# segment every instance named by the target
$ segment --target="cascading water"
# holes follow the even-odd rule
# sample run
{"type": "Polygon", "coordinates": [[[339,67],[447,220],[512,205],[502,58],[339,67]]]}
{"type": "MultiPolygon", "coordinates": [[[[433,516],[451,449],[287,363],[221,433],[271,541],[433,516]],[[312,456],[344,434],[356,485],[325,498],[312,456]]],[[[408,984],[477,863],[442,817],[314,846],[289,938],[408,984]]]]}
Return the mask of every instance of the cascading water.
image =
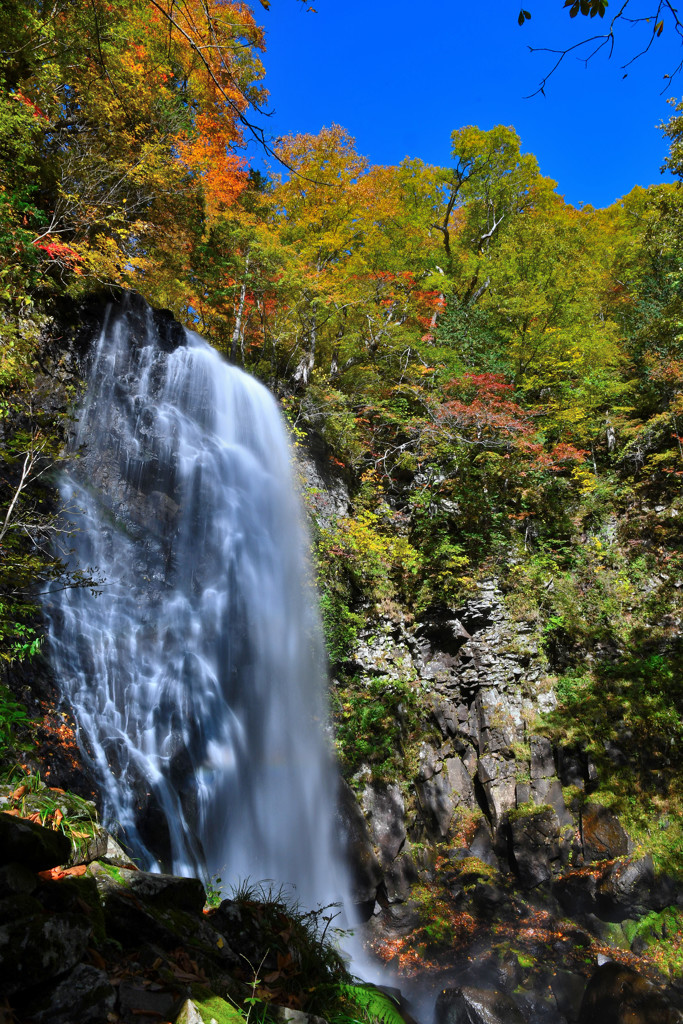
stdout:
{"type": "Polygon", "coordinates": [[[105,579],[98,597],[83,589],[68,589],[45,597],[52,663],[59,684],[73,708],[103,794],[105,821],[117,822],[143,866],[232,880],[265,878],[296,886],[296,896],[307,906],[344,895],[344,873],[336,861],[333,829],[336,779],[324,738],[323,661],[317,621],[306,576],[306,540],[294,488],[287,441],[275,401],[262,385],[227,363],[199,337],[187,331],[171,341],[150,308],[131,300],[109,315],[95,350],[74,446],[83,452],[60,484],[64,505],[75,509],[74,559],[79,566],[95,566],[105,579]]]}

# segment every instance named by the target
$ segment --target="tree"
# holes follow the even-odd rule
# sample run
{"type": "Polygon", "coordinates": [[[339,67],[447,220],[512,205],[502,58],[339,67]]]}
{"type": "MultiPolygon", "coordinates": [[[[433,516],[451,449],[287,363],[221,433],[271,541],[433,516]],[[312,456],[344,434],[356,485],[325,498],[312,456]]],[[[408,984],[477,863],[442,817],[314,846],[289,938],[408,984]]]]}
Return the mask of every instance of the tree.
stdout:
{"type": "Polygon", "coordinates": [[[452,155],[456,166],[440,173],[439,178],[444,194],[444,202],[439,220],[432,226],[442,235],[447,274],[454,280],[456,294],[463,305],[474,303],[485,293],[491,281],[487,268],[500,239],[511,229],[516,218],[543,201],[555,185],[540,175],[536,158],[530,154],[522,154],[519,136],[511,128],[499,125],[488,132],[473,125],[452,132],[452,155]]]}
{"type": "MultiPolygon", "coordinates": [[[[655,4],[647,4],[647,0],[622,0],[609,22],[606,31],[589,36],[565,48],[530,47],[531,52],[544,52],[554,55],[555,61],[534,94],[543,93],[549,79],[568,55],[573,54],[588,63],[604,49],[610,59],[615,49],[616,33],[627,24],[640,30],[639,43],[627,61],[621,65],[625,78],[628,73],[627,69],[650,49],[666,30],[679,36],[683,44],[683,21],[678,8],[669,0],[656,0],[655,4]]],[[[604,20],[609,0],[563,0],[563,6],[572,18],[582,15],[592,19],[597,16],[604,20]]],[[[677,65],[664,74],[663,78],[669,82],[683,69],[683,59],[677,65]]],[[[533,14],[522,6],[518,15],[518,24],[523,27],[533,14]]]]}
{"type": "Polygon", "coordinates": [[[245,115],[250,105],[258,105],[264,95],[258,83],[264,72],[257,54],[263,47],[262,35],[247,5],[216,0],[180,0],[170,5],[154,0],[75,3],[59,0],[48,8],[29,0],[11,0],[0,9],[1,69],[6,104],[19,101],[34,118],[35,161],[25,167],[24,191],[31,189],[33,209],[5,211],[34,234],[30,244],[46,253],[51,267],[72,270],[77,254],[82,271],[125,282],[140,272],[162,274],[170,239],[176,239],[176,251],[186,249],[194,235],[234,201],[246,184],[246,175],[234,148],[253,127],[245,115]]]}

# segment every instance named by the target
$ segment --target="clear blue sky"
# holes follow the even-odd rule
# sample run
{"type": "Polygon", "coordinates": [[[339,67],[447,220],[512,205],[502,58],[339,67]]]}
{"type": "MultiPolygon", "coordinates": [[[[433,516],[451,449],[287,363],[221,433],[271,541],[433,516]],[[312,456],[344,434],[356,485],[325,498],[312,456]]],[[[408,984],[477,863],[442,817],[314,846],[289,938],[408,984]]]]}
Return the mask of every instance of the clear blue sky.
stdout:
{"type": "Polygon", "coordinates": [[[633,26],[620,26],[617,50],[610,61],[601,53],[586,67],[571,54],[549,82],[545,95],[527,99],[551,64],[551,54],[529,53],[528,46],[560,46],[603,28],[600,19],[570,18],[559,0],[523,0],[533,17],[523,28],[517,26],[518,0],[418,0],[310,0],[318,13],[310,13],[296,0],[272,0],[270,11],[256,10],[267,34],[266,79],[273,115],[266,121],[269,135],[319,131],[323,126],[338,122],[356,137],[358,149],[376,164],[396,164],[409,155],[440,166],[449,164],[451,130],[471,123],[487,129],[498,123],[515,126],[525,150],[537,155],[542,173],[558,181],[558,190],[570,203],[606,206],[638,184],[644,186],[662,181],[659,170],[667,149],[657,126],[672,113],[665,99],[683,94],[683,77],[675,78],[670,91],[662,95],[663,77],[683,59],[681,42],[666,30],[650,52],[629,68],[626,80],[620,66],[640,48],[643,38],[633,26]]]}

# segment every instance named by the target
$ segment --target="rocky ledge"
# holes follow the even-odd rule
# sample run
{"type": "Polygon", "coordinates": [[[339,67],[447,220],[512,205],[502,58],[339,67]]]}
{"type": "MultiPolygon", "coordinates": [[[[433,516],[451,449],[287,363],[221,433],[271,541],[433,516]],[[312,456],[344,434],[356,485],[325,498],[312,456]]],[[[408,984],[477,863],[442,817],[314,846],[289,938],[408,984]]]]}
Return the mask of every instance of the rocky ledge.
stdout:
{"type": "Polygon", "coordinates": [[[278,894],[244,892],[213,907],[206,907],[207,895],[200,880],[138,871],[118,845],[102,831],[76,855],[71,843],[63,834],[16,815],[0,812],[0,1020],[5,1024],[211,1024],[244,1024],[255,1007],[274,1024],[325,1024],[309,1012],[324,993],[349,980],[340,957],[324,947],[305,915],[289,910],[278,894]]]}

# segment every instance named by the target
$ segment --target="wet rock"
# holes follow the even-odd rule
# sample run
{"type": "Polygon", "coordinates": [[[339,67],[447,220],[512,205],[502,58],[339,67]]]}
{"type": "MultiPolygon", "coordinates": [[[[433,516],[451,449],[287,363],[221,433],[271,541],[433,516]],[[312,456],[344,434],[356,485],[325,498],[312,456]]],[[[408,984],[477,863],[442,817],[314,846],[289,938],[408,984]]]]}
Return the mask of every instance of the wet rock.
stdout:
{"type": "Polygon", "coordinates": [[[536,993],[528,993],[524,992],[517,996],[518,1005],[527,1024],[567,1024],[567,1018],[558,1010],[553,997],[552,1002],[548,1002],[536,993]]]}
{"type": "Polygon", "coordinates": [[[465,986],[461,988],[443,990],[438,996],[435,1008],[435,1024],[525,1024],[522,1014],[512,998],[506,994],[493,990],[465,986]]]}
{"type": "Polygon", "coordinates": [[[559,1012],[571,1021],[577,1020],[586,986],[585,978],[577,974],[562,970],[556,970],[551,977],[551,986],[559,1012]]]}
{"type": "Polygon", "coordinates": [[[588,803],[581,809],[581,832],[584,860],[588,862],[610,859],[626,855],[629,851],[631,841],[616,815],[606,807],[595,803],[588,803]]]}
{"type": "Polygon", "coordinates": [[[62,833],[53,831],[21,818],[0,812],[0,864],[19,863],[35,872],[49,869],[66,863],[71,853],[71,843],[62,833]]]}
{"type": "Polygon", "coordinates": [[[404,800],[398,784],[371,783],[364,790],[361,800],[361,806],[365,814],[374,843],[379,848],[381,865],[386,867],[395,859],[405,843],[406,835],[404,816],[404,800]]]}
{"type": "Polygon", "coordinates": [[[338,517],[347,515],[350,505],[350,499],[348,487],[342,477],[334,472],[329,460],[329,453],[326,445],[321,436],[309,431],[305,447],[305,455],[301,455],[301,449],[295,449],[297,464],[302,473],[307,494],[307,510],[318,526],[329,529],[338,517]]]}
{"type": "Polygon", "coordinates": [[[518,959],[512,952],[507,951],[497,955],[485,956],[479,959],[462,974],[458,978],[459,988],[494,989],[503,993],[511,994],[518,986],[522,978],[523,972],[518,959]]]}
{"type": "Polygon", "coordinates": [[[654,984],[630,968],[614,963],[607,963],[597,968],[588,983],[580,1009],[579,1024],[681,1024],[683,1017],[656,988],[654,984]]]}
{"type": "Polygon", "coordinates": [[[35,1024],[72,1024],[76,1021],[80,1024],[102,1024],[114,1010],[116,999],[116,992],[110,983],[107,974],[91,965],[79,964],[67,975],[43,994],[33,998],[26,1008],[27,1013],[35,1024]]]}
{"type": "Polygon", "coordinates": [[[348,784],[342,780],[339,789],[337,822],[340,834],[341,846],[351,873],[351,896],[354,903],[361,904],[375,901],[378,887],[382,880],[382,869],[375,853],[366,822],[355,796],[348,784]]]}

